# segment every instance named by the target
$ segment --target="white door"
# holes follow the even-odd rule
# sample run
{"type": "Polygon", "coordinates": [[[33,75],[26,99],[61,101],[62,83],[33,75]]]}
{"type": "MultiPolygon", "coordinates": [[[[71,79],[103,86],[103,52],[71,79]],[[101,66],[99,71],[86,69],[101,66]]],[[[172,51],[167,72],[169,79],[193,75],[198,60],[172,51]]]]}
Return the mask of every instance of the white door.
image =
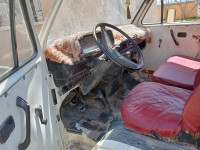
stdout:
{"type": "Polygon", "coordinates": [[[150,9],[143,8],[140,14],[137,19],[135,19],[134,23],[140,25],[150,28],[152,35],[152,40],[148,43],[143,51],[144,58],[145,62],[144,69],[152,71],[156,69],[159,65],[165,61],[170,57],[174,55],[183,55],[196,58],[200,58],[200,23],[199,18],[197,18],[198,13],[197,10],[199,4],[194,1],[188,2],[178,0],[176,1],[152,0],[153,1],[148,1],[147,7],[150,9]],[[168,10],[175,10],[175,14],[171,11],[168,10]],[[163,1],[163,5],[161,2],[163,1]]]}
{"type": "Polygon", "coordinates": [[[146,70],[155,70],[159,65],[165,61],[170,57],[174,55],[183,55],[196,58],[200,58],[200,45],[199,41],[200,29],[200,22],[196,22],[196,24],[192,23],[177,22],[173,24],[153,25],[149,25],[147,26],[151,29],[152,35],[152,39],[151,43],[147,43],[146,47],[143,51],[144,57],[146,58],[145,61],[145,66],[144,66],[146,70]]]}
{"type": "Polygon", "coordinates": [[[43,150],[52,150],[63,149],[62,142],[58,125],[59,121],[59,117],[55,112],[53,107],[54,103],[53,103],[51,90],[48,88],[47,73],[47,69],[44,58],[41,55],[41,50],[35,29],[33,27],[33,17],[31,13],[29,0],[14,1],[10,0],[0,0],[0,74],[0,150],[43,150]]]}

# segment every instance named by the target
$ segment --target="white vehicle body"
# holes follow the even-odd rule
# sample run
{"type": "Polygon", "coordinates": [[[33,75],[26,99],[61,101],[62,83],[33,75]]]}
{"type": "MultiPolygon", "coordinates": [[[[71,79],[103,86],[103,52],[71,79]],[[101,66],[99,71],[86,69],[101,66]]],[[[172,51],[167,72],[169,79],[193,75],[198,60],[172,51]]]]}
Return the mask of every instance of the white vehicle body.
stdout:
{"type": "MultiPolygon", "coordinates": [[[[81,142],[92,147],[97,143],[92,141],[83,135],[83,136],[76,135],[66,132],[66,130],[60,116],[60,108],[63,101],[70,91],[61,96],[58,93],[60,89],[55,86],[53,78],[51,74],[49,74],[45,58],[43,53],[47,46],[47,43],[50,32],[57,14],[62,4],[63,0],[55,0],[52,5],[47,18],[38,37],[34,27],[34,23],[30,8],[28,6],[29,0],[23,0],[19,2],[24,14],[23,14],[26,21],[26,25],[29,32],[29,36],[35,40],[36,55],[24,65],[8,76],[0,82],[0,128],[9,116],[12,116],[14,121],[14,129],[4,144],[0,144],[0,150],[21,150],[25,149],[30,150],[60,150],[69,148],[70,142],[81,142]],[[27,118],[28,114],[21,108],[17,106],[17,102],[20,98],[24,100],[26,105],[30,107],[30,125],[27,124],[28,122],[27,118]],[[48,123],[42,123],[35,111],[37,108],[41,108],[44,121],[46,119],[48,123]],[[23,148],[19,148],[19,145],[27,139],[27,135],[30,136],[28,141],[23,148]],[[30,135],[27,130],[27,126],[30,130],[30,135]]],[[[153,25],[146,25],[142,24],[142,20],[146,14],[153,1],[148,3],[146,0],[133,21],[133,24],[148,27],[149,27],[152,33],[152,41],[146,44],[146,46],[142,52],[143,52],[145,63],[143,70],[149,71],[153,71],[163,62],[173,55],[184,55],[197,58],[200,58],[200,44],[199,39],[195,39],[193,35],[199,37],[200,33],[200,22],[177,23],[168,23],[153,25]],[[179,46],[175,45],[170,33],[171,28],[174,32],[175,37],[179,43],[179,46]],[[184,32],[187,33],[187,37],[183,38],[176,35],[180,32],[184,32]],[[161,45],[159,48],[159,40],[162,39],[161,45]]],[[[140,149],[126,144],[113,141],[100,141],[94,149],[119,149],[140,149]]]]}

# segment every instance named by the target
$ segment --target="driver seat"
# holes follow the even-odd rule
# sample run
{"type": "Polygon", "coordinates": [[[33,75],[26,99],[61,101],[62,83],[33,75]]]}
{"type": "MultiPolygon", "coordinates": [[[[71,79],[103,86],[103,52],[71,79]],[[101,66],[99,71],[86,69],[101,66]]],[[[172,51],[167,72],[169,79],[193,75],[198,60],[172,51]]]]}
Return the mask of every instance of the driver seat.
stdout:
{"type": "Polygon", "coordinates": [[[159,83],[151,82],[145,82],[138,85],[130,91],[123,101],[121,105],[121,112],[124,123],[127,129],[143,134],[151,136],[156,136],[151,133],[155,133],[162,138],[173,138],[178,135],[181,130],[187,131],[193,134],[200,132],[200,75],[200,71],[198,71],[195,81],[194,92],[186,89],[175,87],[170,86],[159,83]]]}

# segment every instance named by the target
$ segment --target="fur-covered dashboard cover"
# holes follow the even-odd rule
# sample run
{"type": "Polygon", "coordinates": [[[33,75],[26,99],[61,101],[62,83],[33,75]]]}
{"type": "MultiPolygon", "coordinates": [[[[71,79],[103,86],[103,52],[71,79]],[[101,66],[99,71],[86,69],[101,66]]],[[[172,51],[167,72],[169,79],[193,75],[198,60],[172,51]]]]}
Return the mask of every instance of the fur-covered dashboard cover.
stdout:
{"type": "MultiPolygon", "coordinates": [[[[77,33],[61,39],[55,40],[53,44],[47,47],[47,48],[44,52],[45,56],[50,59],[50,60],[58,63],[62,63],[70,65],[72,65],[76,62],[80,61],[80,57],[79,56],[81,52],[81,47],[79,41],[83,36],[92,34],[92,32],[79,32],[77,33]]],[[[142,27],[138,27],[134,25],[123,25],[117,27],[119,28],[129,35],[130,37],[134,37],[139,39],[142,40],[146,40],[147,42],[151,42],[151,32],[149,28],[142,27]]],[[[119,44],[126,39],[125,37],[118,32],[109,28],[112,32],[114,36],[115,41],[115,45],[119,44]]]]}

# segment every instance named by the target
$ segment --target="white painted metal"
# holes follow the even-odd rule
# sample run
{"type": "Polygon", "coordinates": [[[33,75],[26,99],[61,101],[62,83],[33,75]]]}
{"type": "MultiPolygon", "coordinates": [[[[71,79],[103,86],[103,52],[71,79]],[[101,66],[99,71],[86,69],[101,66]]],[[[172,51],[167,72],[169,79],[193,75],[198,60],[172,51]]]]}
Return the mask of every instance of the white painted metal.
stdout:
{"type": "Polygon", "coordinates": [[[1,109],[0,124],[5,120],[7,116],[12,115],[14,119],[16,125],[14,130],[5,144],[0,145],[0,149],[4,150],[8,150],[12,149],[13,150],[17,149],[18,145],[24,140],[26,133],[25,128],[26,130],[25,123],[25,115],[24,111],[16,106],[16,97],[20,96],[22,98],[27,101],[30,106],[31,126],[31,145],[26,149],[32,150],[39,149],[43,150],[44,149],[53,150],[58,149],[62,149],[59,131],[56,121],[56,114],[54,113],[52,101],[50,92],[46,85],[47,85],[46,77],[43,73],[42,61],[41,61],[33,68],[11,88],[7,92],[7,97],[3,96],[0,99],[0,111],[1,109]],[[34,108],[39,105],[43,107],[44,118],[48,120],[47,125],[42,125],[39,120],[39,118],[35,115],[34,108]]]}
{"type": "Polygon", "coordinates": [[[110,140],[103,140],[97,143],[97,145],[91,150],[140,150],[142,149],[132,146],[131,146],[127,144],[116,141],[110,140]]]}
{"type": "MultiPolygon", "coordinates": [[[[15,128],[8,139],[5,144],[0,144],[0,150],[17,150],[20,143],[24,141],[26,133],[25,119],[25,115],[24,111],[20,108],[16,106],[16,99],[18,96],[24,99],[30,106],[31,128],[31,142],[27,150],[58,150],[63,149],[63,145],[62,140],[60,133],[63,129],[60,125],[61,123],[57,121],[56,115],[59,114],[59,110],[55,109],[57,107],[54,106],[50,89],[47,85],[49,80],[47,75],[48,73],[45,59],[42,55],[39,41],[36,36],[38,36],[34,28],[34,35],[35,35],[38,48],[38,53],[37,57],[15,73],[8,77],[7,79],[0,83],[0,126],[6,118],[10,115],[12,115],[14,119],[15,123],[15,128]],[[35,114],[35,107],[40,106],[38,105],[42,105],[44,118],[48,120],[47,125],[41,124],[39,118],[35,114]]],[[[28,0],[25,2],[28,3],[28,0]]],[[[32,22],[33,25],[33,19],[32,22]]]]}
{"type": "Polygon", "coordinates": [[[63,1],[64,0],[54,0],[54,1],[50,9],[47,17],[45,21],[39,34],[39,38],[41,46],[42,46],[42,47],[43,52],[46,48],[47,44],[47,40],[52,27],[53,23],[55,19],[59,9],[63,1]]]}
{"type": "Polygon", "coordinates": [[[200,41],[192,37],[193,35],[200,36],[200,26],[199,22],[184,22],[186,23],[181,22],[177,22],[175,23],[159,25],[155,25],[147,26],[151,29],[152,33],[152,41],[151,43],[147,43],[146,47],[143,51],[144,58],[145,62],[144,68],[148,70],[155,70],[159,65],[160,64],[167,60],[170,56],[177,55],[184,55],[197,58],[200,58],[199,54],[200,52],[200,41]],[[170,32],[171,28],[174,32],[174,35],[178,42],[179,42],[179,46],[176,46],[171,36],[170,32]],[[177,37],[177,32],[185,32],[187,33],[187,37],[177,37]],[[161,47],[159,49],[159,39],[162,39],[161,47]]]}

